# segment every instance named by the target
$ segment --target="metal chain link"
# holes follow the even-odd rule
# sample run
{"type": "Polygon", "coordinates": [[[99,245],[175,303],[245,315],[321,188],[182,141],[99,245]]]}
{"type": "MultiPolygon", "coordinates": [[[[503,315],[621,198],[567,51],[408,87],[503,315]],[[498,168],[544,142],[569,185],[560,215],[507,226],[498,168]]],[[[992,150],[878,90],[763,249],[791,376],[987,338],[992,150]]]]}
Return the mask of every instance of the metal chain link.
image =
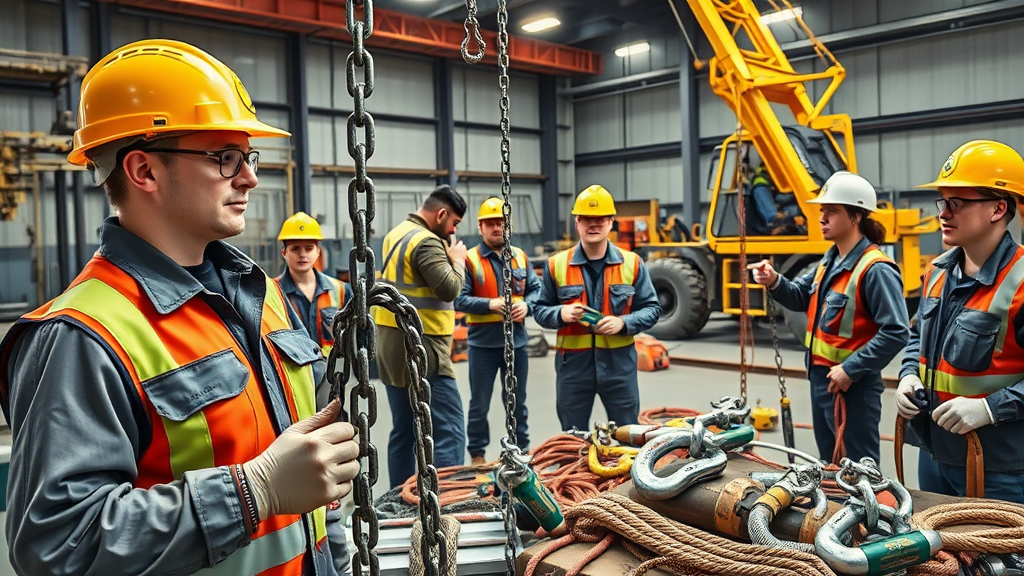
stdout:
{"type": "Polygon", "coordinates": [[[476,17],[477,7],[476,0],[466,0],[467,12],[467,17],[464,23],[465,37],[461,45],[461,52],[464,60],[470,64],[475,64],[481,61],[485,55],[486,45],[481,33],[480,25],[476,17]],[[476,53],[469,53],[469,44],[471,35],[477,44],[478,48],[476,53]]]}
{"type": "MultiPolygon", "coordinates": [[[[514,342],[512,312],[512,266],[513,256],[511,240],[512,223],[511,188],[509,93],[509,54],[508,17],[506,0],[498,0],[498,45],[500,129],[501,182],[503,226],[502,231],[503,242],[502,255],[502,294],[505,301],[503,323],[505,372],[504,383],[504,400],[506,415],[506,438],[502,440],[503,452],[502,456],[503,466],[506,470],[516,465],[523,466],[515,457],[521,455],[517,443],[516,400],[517,380],[514,370],[514,342]]],[[[511,576],[516,575],[515,562],[517,545],[516,528],[516,515],[512,494],[507,490],[502,490],[501,503],[506,534],[505,558],[507,573],[511,576]]]]}
{"type": "Polygon", "coordinates": [[[379,559],[375,551],[379,535],[377,514],[373,506],[372,489],[378,478],[378,456],[376,448],[370,441],[370,431],[377,419],[377,400],[375,388],[371,385],[369,363],[375,354],[376,330],[370,311],[370,306],[381,306],[394,313],[405,338],[407,353],[414,361],[410,368],[415,384],[409,388],[417,423],[417,459],[419,478],[420,512],[424,527],[422,546],[427,576],[437,576],[445,555],[440,527],[440,508],[437,496],[437,475],[433,463],[433,446],[429,404],[429,384],[420,378],[426,371],[426,359],[421,337],[422,326],[417,312],[393,286],[375,280],[375,254],[369,244],[370,226],[375,216],[375,190],[373,182],[367,175],[366,161],[373,155],[375,144],[374,120],[365,108],[365,99],[372,94],[374,77],[373,60],[364,43],[373,31],[373,0],[352,0],[346,3],[346,22],[354,44],[346,62],[347,90],[354,100],[353,111],[347,119],[347,147],[355,165],[355,174],[348,187],[348,206],[354,232],[354,244],[350,251],[349,268],[353,297],[333,321],[332,332],[336,342],[328,357],[327,378],[331,385],[331,398],[340,398],[344,404],[344,390],[354,370],[357,382],[350,394],[350,408],[360,447],[359,457],[365,463],[353,483],[353,496],[356,506],[353,516],[353,536],[357,549],[358,572],[353,565],[352,574],[380,575],[379,559]],[[356,82],[356,68],[362,68],[362,82],[356,82]],[[363,141],[359,143],[357,129],[363,129],[363,141]],[[360,208],[359,194],[365,195],[365,204],[360,208]],[[362,19],[357,19],[356,10],[363,7],[362,19]]]}
{"type": "Polygon", "coordinates": [[[785,398],[788,396],[787,391],[785,374],[783,368],[783,361],[781,355],[778,337],[774,300],[766,286],[764,291],[766,300],[766,311],[770,321],[775,362],[779,386],[780,397],[785,398]]]}

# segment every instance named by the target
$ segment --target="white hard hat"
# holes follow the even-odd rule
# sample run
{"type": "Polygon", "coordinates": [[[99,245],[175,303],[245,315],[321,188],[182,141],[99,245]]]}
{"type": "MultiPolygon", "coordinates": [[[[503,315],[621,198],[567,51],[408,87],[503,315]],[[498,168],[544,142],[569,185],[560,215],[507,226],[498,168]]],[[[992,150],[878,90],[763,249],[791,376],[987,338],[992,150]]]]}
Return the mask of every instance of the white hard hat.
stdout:
{"type": "Polygon", "coordinates": [[[877,199],[875,190],[872,184],[862,177],[847,171],[838,171],[831,176],[822,187],[818,197],[807,202],[817,204],[837,204],[853,206],[872,212],[877,211],[877,199]]]}

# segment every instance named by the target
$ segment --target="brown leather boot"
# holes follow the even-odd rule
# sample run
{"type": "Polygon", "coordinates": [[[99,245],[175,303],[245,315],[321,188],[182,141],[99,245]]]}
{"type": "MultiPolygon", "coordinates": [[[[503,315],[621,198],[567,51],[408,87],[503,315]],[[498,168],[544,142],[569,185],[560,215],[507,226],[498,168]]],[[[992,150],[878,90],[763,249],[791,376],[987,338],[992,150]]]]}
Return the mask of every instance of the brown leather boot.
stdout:
{"type": "Polygon", "coordinates": [[[475,455],[471,457],[471,465],[476,466],[480,465],[484,465],[487,463],[484,455],[475,455]]]}

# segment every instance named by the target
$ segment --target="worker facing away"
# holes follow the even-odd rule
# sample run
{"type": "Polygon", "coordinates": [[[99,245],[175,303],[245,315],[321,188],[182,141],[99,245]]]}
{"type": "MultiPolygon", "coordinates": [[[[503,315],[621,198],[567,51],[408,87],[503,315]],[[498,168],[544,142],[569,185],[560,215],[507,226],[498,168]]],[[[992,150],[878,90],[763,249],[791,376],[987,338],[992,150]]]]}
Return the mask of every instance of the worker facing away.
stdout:
{"type": "Polygon", "coordinates": [[[359,465],[351,425],[336,422],[340,404],[335,400],[317,413],[314,386],[323,383],[324,361],[319,347],[308,338],[277,286],[249,257],[221,240],[243,232],[247,198],[257,183],[258,152],[249,144],[252,137],[286,137],[290,134],[260,122],[240,80],[225,64],[189,44],[166,40],[145,40],[121,47],[100,60],[82,80],[78,127],[69,161],[91,167],[117,213],[102,224],[100,249],[63,295],[21,318],[0,347],[0,398],[13,435],[6,531],[13,565],[18,574],[267,574],[333,574],[346,568],[327,545],[326,506],[348,493],[359,465]]]}
{"type": "MultiPolygon", "coordinates": [[[[501,373],[502,391],[507,371],[504,355],[505,338],[503,328],[505,305],[502,289],[503,277],[503,199],[492,197],[481,203],[477,218],[482,242],[467,252],[465,278],[461,293],[455,301],[455,310],[466,313],[468,329],[468,355],[471,398],[467,426],[467,447],[473,465],[486,463],[485,450],[491,441],[487,418],[497,373],[501,373]]],[[[514,362],[513,373],[516,379],[516,443],[525,451],[529,445],[527,421],[526,390],[528,371],[527,336],[524,321],[540,291],[540,278],[532,272],[525,251],[512,245],[511,277],[514,362]]]]}
{"type": "MultiPolygon", "coordinates": [[[[466,204],[461,195],[447,184],[433,190],[418,210],[388,233],[383,242],[382,280],[395,286],[417,310],[423,327],[423,343],[426,353],[427,373],[419,375],[430,383],[430,411],[433,425],[434,463],[437,468],[463,465],[465,458],[465,423],[461,397],[457,387],[450,354],[455,323],[454,301],[462,291],[465,272],[466,246],[461,240],[449,243],[466,212],[466,204]]],[[[389,438],[388,455],[390,487],[399,486],[416,473],[415,442],[415,420],[408,393],[411,380],[404,337],[394,314],[377,306],[373,315],[377,328],[376,354],[381,378],[386,387],[393,423],[389,438]]]]}
{"type": "Polygon", "coordinates": [[[1024,336],[1024,250],[1006,230],[1024,196],[1024,159],[1008,145],[988,140],[977,140],[962,145],[945,161],[936,180],[919,187],[938,188],[942,241],[953,248],[934,260],[925,270],[923,295],[902,364],[896,398],[899,414],[906,418],[922,445],[918,474],[921,490],[965,496],[967,451],[963,435],[972,430],[978,434],[984,456],[985,496],[1024,504],[1024,487],[1019,480],[1024,472],[1024,421],[1024,336]],[[927,389],[928,405],[923,409],[909,400],[917,389],[927,389]]]}
{"type": "Polygon", "coordinates": [[[861,176],[841,171],[832,175],[824,185],[819,196],[809,202],[821,205],[820,225],[823,237],[833,242],[815,270],[792,281],[777,273],[767,260],[750,265],[755,282],[768,287],[773,298],[788,309],[808,313],[806,365],[810,382],[814,433],[820,457],[827,461],[837,461],[842,454],[856,461],[866,456],[880,462],[879,428],[883,385],[881,371],[905,345],[909,336],[909,323],[899,268],[878,247],[885,239],[885,228],[869,215],[876,210],[876,195],[873,186],[861,176]],[[836,438],[836,402],[845,402],[845,434],[836,438]]]}
{"type": "Polygon", "coordinates": [[[638,423],[639,393],[637,382],[637,359],[633,335],[650,328],[658,321],[661,310],[647,270],[639,256],[612,244],[607,240],[616,212],[612,195],[603,186],[593,185],[582,191],[577,197],[572,211],[580,241],[577,245],[550,258],[544,270],[541,292],[534,306],[535,319],[543,328],[558,329],[555,360],[557,412],[563,429],[589,430],[595,394],[599,395],[609,418],[621,425],[638,423]]]}
{"type": "Polygon", "coordinates": [[[282,256],[287,264],[284,272],[276,279],[290,305],[301,321],[309,337],[319,344],[326,358],[335,343],[332,328],[334,316],[351,298],[352,292],[350,286],[319,271],[315,266],[322,253],[321,243],[323,236],[319,223],[304,212],[298,212],[284,222],[277,238],[282,244],[282,256]]]}

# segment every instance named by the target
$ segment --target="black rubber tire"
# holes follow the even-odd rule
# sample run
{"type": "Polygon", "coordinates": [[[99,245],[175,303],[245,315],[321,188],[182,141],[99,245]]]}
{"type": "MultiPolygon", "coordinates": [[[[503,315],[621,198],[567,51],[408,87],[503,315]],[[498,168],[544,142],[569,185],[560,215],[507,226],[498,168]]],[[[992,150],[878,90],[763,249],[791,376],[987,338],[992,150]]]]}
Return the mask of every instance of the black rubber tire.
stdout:
{"type": "MultiPolygon", "coordinates": [[[[784,322],[791,333],[801,346],[805,346],[806,341],[808,317],[807,312],[797,312],[782,308],[783,312],[784,322]]],[[[808,273],[813,273],[816,269],[818,265],[818,260],[807,264],[794,274],[792,276],[786,275],[787,279],[794,280],[808,273]]],[[[782,307],[776,303],[777,306],[782,307]]]]}
{"type": "Polygon", "coordinates": [[[647,332],[657,338],[671,340],[691,338],[700,332],[707,322],[711,312],[706,278],[698,268],[690,262],[679,258],[660,258],[647,263],[648,271],[662,307],[662,313],[658,323],[647,332]]]}

